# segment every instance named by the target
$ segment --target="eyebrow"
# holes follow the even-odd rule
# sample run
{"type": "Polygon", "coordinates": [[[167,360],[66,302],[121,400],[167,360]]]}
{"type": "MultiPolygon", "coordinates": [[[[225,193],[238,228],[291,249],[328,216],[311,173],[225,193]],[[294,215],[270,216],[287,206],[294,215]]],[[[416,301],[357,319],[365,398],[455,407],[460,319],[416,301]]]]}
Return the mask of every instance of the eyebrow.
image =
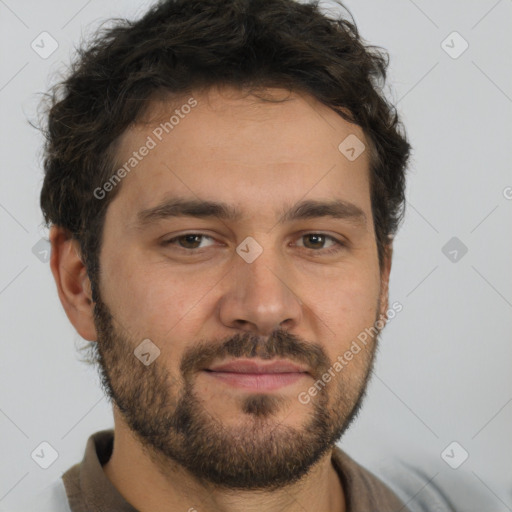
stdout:
{"type": "MultiPolygon", "coordinates": [[[[176,217],[215,218],[235,222],[243,218],[243,213],[230,205],[221,202],[181,198],[171,198],[153,207],[140,211],[137,215],[135,226],[141,228],[160,220],[176,217]]],[[[343,200],[338,199],[330,201],[308,200],[301,201],[290,207],[285,206],[278,222],[281,224],[292,221],[326,217],[346,220],[356,225],[367,226],[367,217],[364,211],[354,204],[343,200]]]]}

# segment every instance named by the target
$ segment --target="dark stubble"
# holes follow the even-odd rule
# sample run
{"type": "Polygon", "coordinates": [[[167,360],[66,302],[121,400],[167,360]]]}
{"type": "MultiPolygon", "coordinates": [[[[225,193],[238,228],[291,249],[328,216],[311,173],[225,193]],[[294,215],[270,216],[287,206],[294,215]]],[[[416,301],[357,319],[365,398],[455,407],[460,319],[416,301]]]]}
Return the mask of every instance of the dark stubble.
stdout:
{"type": "Polygon", "coordinates": [[[228,426],[207,411],[194,390],[195,377],[212,361],[236,357],[269,359],[286,358],[306,366],[316,381],[332,366],[322,346],[306,342],[283,330],[277,330],[268,337],[260,337],[251,333],[237,334],[222,342],[201,340],[186,350],[182,357],[179,376],[173,378],[159,358],[146,367],[132,352],[142,340],[134,341],[122,327],[116,329],[110,310],[98,295],[94,313],[98,339],[95,350],[101,384],[109,400],[115,403],[133,434],[164,476],[176,462],[187,470],[203,485],[213,484],[219,488],[238,490],[273,490],[298,482],[341,437],[359,412],[373,367],[377,338],[357,355],[363,364],[348,364],[304,406],[296,397],[275,392],[261,393],[241,393],[235,413],[241,420],[236,426],[228,426]],[[276,419],[275,413],[287,406],[304,408],[305,418],[302,428],[294,428],[276,419]]]}

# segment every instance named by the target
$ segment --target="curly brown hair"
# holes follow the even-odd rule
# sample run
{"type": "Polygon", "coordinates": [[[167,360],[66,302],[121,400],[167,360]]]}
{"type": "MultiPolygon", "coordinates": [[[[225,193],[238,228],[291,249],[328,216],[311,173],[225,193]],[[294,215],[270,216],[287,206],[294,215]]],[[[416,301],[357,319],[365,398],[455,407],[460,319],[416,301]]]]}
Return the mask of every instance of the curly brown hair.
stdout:
{"type": "Polygon", "coordinates": [[[100,202],[92,192],[111,177],[115,168],[116,143],[129,125],[140,119],[154,95],[162,92],[177,97],[217,85],[227,85],[251,91],[277,87],[308,93],[320,102],[335,110],[345,119],[361,127],[370,145],[370,192],[379,261],[382,267],[384,254],[403,217],[405,205],[405,170],[411,149],[395,108],[387,100],[382,92],[389,62],[388,54],[382,48],[365,44],[353,20],[328,16],[319,9],[319,0],[301,4],[293,0],[165,0],[153,5],[139,21],[115,19],[112,27],[99,29],[89,44],[80,49],[67,77],[51,89],[45,115],[44,179],[40,200],[46,226],[57,225],[64,228],[77,240],[91,283],[95,302],[99,267],[99,252],[107,207],[121,189],[119,185],[100,202]]]}

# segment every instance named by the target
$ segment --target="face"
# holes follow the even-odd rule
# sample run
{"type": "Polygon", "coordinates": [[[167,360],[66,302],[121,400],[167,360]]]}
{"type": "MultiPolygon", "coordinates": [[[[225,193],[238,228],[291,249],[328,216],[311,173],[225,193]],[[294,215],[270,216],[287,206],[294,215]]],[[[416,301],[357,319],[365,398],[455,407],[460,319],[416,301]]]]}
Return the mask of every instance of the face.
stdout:
{"type": "Polygon", "coordinates": [[[358,412],[371,369],[377,340],[374,336],[340,371],[338,363],[360,333],[373,326],[387,307],[388,264],[380,270],[370,200],[368,149],[351,161],[337,147],[351,133],[367,145],[362,130],[308,96],[268,88],[267,94],[289,100],[279,103],[264,102],[231,89],[214,89],[177,102],[153,102],[145,120],[124,133],[118,149],[118,167],[135,158],[106,214],[100,258],[99,300],[94,311],[103,385],[125,422],[163,472],[175,461],[200,480],[231,489],[273,489],[298,480],[332,447],[358,412]],[[177,109],[172,128],[161,129],[177,109]]]}

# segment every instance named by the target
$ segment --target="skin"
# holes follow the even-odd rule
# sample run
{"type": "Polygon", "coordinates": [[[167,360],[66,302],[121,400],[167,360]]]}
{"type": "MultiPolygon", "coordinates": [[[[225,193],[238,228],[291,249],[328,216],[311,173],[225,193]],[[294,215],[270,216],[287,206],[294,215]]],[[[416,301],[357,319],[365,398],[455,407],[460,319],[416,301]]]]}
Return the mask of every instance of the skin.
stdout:
{"type": "MultiPolygon", "coordinates": [[[[292,512],[306,510],[345,511],[344,489],[331,461],[332,448],[358,412],[371,371],[377,340],[373,339],[305,405],[298,400],[349,347],[357,335],[387,315],[391,246],[380,269],[371,210],[368,149],[351,162],[337,148],[350,133],[367,143],[362,130],[310,96],[271,88],[265,92],[288,100],[280,103],[267,103],[228,87],[193,93],[198,104],[123,180],[118,194],[107,209],[100,256],[99,296],[95,314],[90,282],[76,244],[61,227],[51,227],[51,266],[60,298],[68,317],[82,338],[98,343],[103,384],[113,403],[115,434],[113,454],[102,469],[124,498],[141,512],[175,510],[292,512]],[[202,370],[204,364],[227,362],[239,357],[260,362],[281,358],[304,365],[309,372],[293,383],[272,391],[243,390],[222,382],[202,370]],[[243,216],[235,221],[212,218],[172,217],[138,228],[137,213],[173,196],[224,202],[239,209],[243,216]],[[306,198],[321,201],[339,199],[350,202],[365,212],[366,222],[324,217],[278,223],[284,209],[306,198]],[[132,354],[143,339],[150,339],[160,350],[160,355],[147,367],[132,354]],[[234,250],[250,235],[264,251],[250,264],[234,250]],[[204,238],[182,240],[166,246],[161,242],[191,232],[205,234],[204,238]],[[326,234],[347,244],[336,253],[326,253],[337,244],[330,238],[311,238],[312,234],[326,234]],[[194,428],[178,432],[175,425],[186,417],[194,428]],[[294,470],[283,464],[294,456],[294,470]]],[[[147,140],[147,136],[183,102],[153,101],[145,119],[124,132],[117,151],[120,166],[147,140]]]]}

